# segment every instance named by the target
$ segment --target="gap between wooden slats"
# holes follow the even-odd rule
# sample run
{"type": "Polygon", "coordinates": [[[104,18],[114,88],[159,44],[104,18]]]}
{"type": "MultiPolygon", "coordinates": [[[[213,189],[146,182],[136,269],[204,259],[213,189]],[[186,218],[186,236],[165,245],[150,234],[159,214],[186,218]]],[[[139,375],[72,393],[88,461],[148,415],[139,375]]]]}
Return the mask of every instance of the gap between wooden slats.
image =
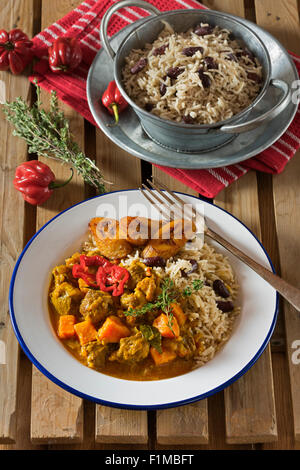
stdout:
{"type": "MultiPolygon", "coordinates": [[[[126,410],[96,405],[96,424],[95,439],[97,443],[118,444],[147,444],[148,440],[148,432],[147,411],[126,410]]],[[[101,131],[97,129],[96,134],[96,160],[98,165],[102,170],[107,181],[113,183],[108,186],[110,191],[126,189],[137,188],[141,183],[141,161],[119,148],[106,137],[101,131]]]]}
{"type": "MultiPolygon", "coordinates": [[[[187,445],[208,444],[208,421],[207,400],[205,399],[194,404],[165,410],[160,410],[157,414],[157,443],[160,445],[187,445]]],[[[198,196],[196,192],[188,188],[183,184],[172,178],[155,167],[153,167],[153,175],[156,176],[172,190],[183,192],[193,195],[198,196]]]]}
{"type": "MultiPolygon", "coordinates": [[[[73,443],[83,441],[83,404],[82,400],[59,387],[49,380],[33,366],[32,384],[31,421],[31,440],[35,443],[73,443]]],[[[61,191],[55,191],[49,201],[37,209],[37,230],[57,213],[84,199],[85,192],[83,181],[75,174],[72,182],[61,191]]],[[[53,0],[49,2],[42,1],[42,29],[51,24],[71,10],[74,6],[72,1],[53,0]]],[[[60,106],[71,122],[71,130],[80,146],[84,149],[84,123],[83,118],[60,101],[60,106]]],[[[70,173],[68,166],[64,166],[54,160],[41,158],[41,160],[50,165],[58,180],[66,180],[70,173]]],[[[49,96],[48,92],[42,92],[42,100],[45,107],[49,104],[49,96]]]]}
{"type": "MultiPolygon", "coordinates": [[[[23,141],[12,135],[12,128],[7,122],[2,112],[0,117],[1,127],[1,152],[0,179],[1,195],[0,199],[1,211],[1,257],[0,296],[1,300],[0,323],[0,443],[7,443],[14,442],[16,438],[16,419],[17,411],[16,406],[19,348],[10,321],[7,301],[10,279],[15,262],[23,248],[24,212],[24,202],[20,194],[15,191],[12,182],[16,167],[27,159],[27,147],[23,141]]],[[[33,15],[26,13],[32,11],[32,0],[28,0],[26,7],[22,0],[0,0],[0,27],[9,30],[16,26],[22,29],[30,36],[32,35],[33,21],[33,15]]],[[[10,101],[21,95],[25,100],[29,98],[30,84],[25,76],[14,76],[8,72],[0,72],[0,102],[10,101]]]]}
{"type": "MultiPolygon", "coordinates": [[[[300,201],[298,188],[299,184],[300,164],[300,154],[299,150],[282,174],[273,178],[274,206],[282,277],[296,286],[300,287],[299,261],[300,241],[300,230],[299,215],[300,201]]],[[[264,0],[263,5],[260,1],[255,1],[257,23],[275,35],[287,49],[300,55],[300,29],[298,8],[300,3],[295,0],[287,0],[279,2],[274,2],[270,0],[264,0]]],[[[287,348],[293,413],[294,435],[296,440],[300,442],[300,366],[297,360],[300,342],[300,328],[299,313],[284,301],[284,310],[287,348]]]]}

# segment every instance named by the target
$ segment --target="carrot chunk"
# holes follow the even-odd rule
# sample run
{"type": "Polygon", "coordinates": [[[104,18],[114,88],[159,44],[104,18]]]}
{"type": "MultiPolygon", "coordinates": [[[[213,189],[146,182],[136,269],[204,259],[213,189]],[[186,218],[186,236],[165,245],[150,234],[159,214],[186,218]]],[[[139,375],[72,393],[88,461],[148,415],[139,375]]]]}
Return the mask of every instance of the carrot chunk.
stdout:
{"type": "Polygon", "coordinates": [[[172,312],[176,319],[180,327],[184,325],[186,321],[186,316],[182,309],[180,305],[176,303],[171,303],[172,312]]]}
{"type": "Polygon", "coordinates": [[[76,317],[73,315],[62,315],[59,317],[58,330],[58,337],[61,339],[67,339],[71,338],[75,336],[75,331],[74,326],[76,322],[76,317]]]}
{"type": "Polygon", "coordinates": [[[169,319],[166,314],[163,313],[157,317],[153,322],[153,326],[157,328],[163,337],[170,338],[178,337],[180,333],[180,329],[177,320],[175,316],[171,319],[171,326],[169,323],[169,319]]]}
{"type": "Polygon", "coordinates": [[[150,348],[150,353],[155,363],[155,365],[159,365],[167,363],[175,359],[176,357],[176,353],[173,351],[165,349],[163,349],[162,353],[160,353],[153,347],[150,348]]]}
{"type": "Polygon", "coordinates": [[[79,339],[81,345],[83,345],[89,342],[97,339],[97,331],[94,326],[90,320],[86,320],[81,322],[74,325],[74,328],[77,335],[79,339]]]}
{"type": "Polygon", "coordinates": [[[130,336],[131,332],[127,326],[123,324],[119,317],[112,315],[107,317],[101,328],[98,331],[98,339],[103,340],[110,343],[116,343],[120,341],[120,339],[125,337],[130,336]]]}

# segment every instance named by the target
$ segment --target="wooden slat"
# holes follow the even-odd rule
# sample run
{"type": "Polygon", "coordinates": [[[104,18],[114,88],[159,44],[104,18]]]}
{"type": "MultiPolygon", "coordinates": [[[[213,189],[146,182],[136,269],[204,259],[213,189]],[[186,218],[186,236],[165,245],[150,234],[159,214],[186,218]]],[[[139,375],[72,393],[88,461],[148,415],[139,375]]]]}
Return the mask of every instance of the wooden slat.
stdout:
{"type": "Polygon", "coordinates": [[[161,410],[157,412],[157,443],[160,445],[200,445],[208,443],[208,421],[207,400],[205,399],[193,404],[165,410],[161,410]]]}
{"type": "MultiPolygon", "coordinates": [[[[226,442],[233,444],[241,444],[273,441],[277,439],[277,431],[271,358],[269,346],[257,363],[242,377],[224,392],[225,404],[226,434],[226,442]]],[[[254,173],[249,173],[223,192],[216,198],[215,202],[239,218],[260,237],[260,227],[258,198],[256,177],[254,173]]],[[[213,2],[215,9],[224,11],[241,16],[245,16],[244,2],[233,0],[222,1],[217,0],[213,2]]]]}
{"type": "MultiPolygon", "coordinates": [[[[282,276],[296,286],[300,287],[299,261],[300,239],[300,230],[299,215],[300,201],[298,188],[299,184],[300,164],[300,152],[297,153],[282,174],[273,178],[273,184],[275,207],[275,212],[281,269],[282,276]]],[[[266,0],[263,5],[259,1],[255,1],[257,22],[259,24],[276,36],[286,48],[300,55],[300,31],[298,5],[297,0],[292,0],[277,2],[266,0]],[[270,12],[269,16],[264,12],[270,12]]],[[[293,410],[294,435],[296,440],[300,442],[300,370],[299,359],[300,331],[299,313],[284,301],[284,307],[287,349],[293,410]]]]}
{"type": "MultiPolygon", "coordinates": [[[[208,444],[208,421],[207,400],[202,400],[194,404],[178,408],[173,408],[165,410],[160,410],[157,414],[157,443],[161,445],[177,445],[208,444]]],[[[198,196],[196,192],[187,187],[183,184],[171,177],[154,166],[152,172],[160,181],[168,186],[171,190],[176,191],[184,192],[191,195],[198,196]]]]}
{"type": "MultiPolygon", "coordinates": [[[[124,444],[146,444],[148,441],[148,432],[147,411],[123,410],[98,405],[96,408],[96,430],[95,439],[97,443],[124,444]]],[[[98,128],[96,134],[96,160],[98,165],[102,170],[105,176],[105,179],[112,183],[108,188],[112,191],[136,188],[141,184],[141,164],[140,160],[123,151],[109,140],[98,128]]]]}
{"type": "Polygon", "coordinates": [[[96,443],[121,444],[147,444],[148,440],[148,435],[147,412],[143,411],[127,410],[112,408],[101,406],[96,406],[96,443]]]}
{"type": "MultiPolygon", "coordinates": [[[[20,139],[12,136],[12,129],[1,112],[0,121],[1,129],[0,140],[1,138],[0,193],[0,217],[1,249],[0,262],[1,266],[0,287],[0,348],[2,352],[0,359],[0,442],[13,442],[16,437],[16,413],[18,359],[19,353],[18,344],[12,329],[9,317],[7,298],[11,274],[16,260],[23,248],[24,208],[24,202],[21,196],[15,191],[12,183],[16,167],[27,159],[27,147],[20,139]]],[[[1,28],[9,30],[16,26],[22,29],[30,36],[32,35],[33,19],[32,11],[33,1],[29,0],[26,5],[20,0],[0,0],[0,18],[1,28]]],[[[25,75],[17,77],[7,72],[0,72],[0,101],[10,101],[20,96],[28,100],[30,91],[30,85],[25,75]]]]}
{"type": "MultiPolygon", "coordinates": [[[[32,378],[31,441],[35,443],[69,443],[80,442],[83,437],[83,408],[81,399],[65,391],[50,381],[34,367],[32,378]]],[[[62,189],[55,192],[47,203],[37,210],[37,229],[39,228],[58,212],[84,199],[84,185],[80,177],[76,175],[70,184],[62,189]]],[[[54,22],[76,6],[71,0],[54,0],[50,2],[42,2],[42,29],[54,22]]],[[[71,124],[71,129],[79,145],[84,149],[84,125],[83,118],[64,104],[60,103],[61,108],[69,119],[71,124]]],[[[41,159],[50,166],[58,180],[64,180],[68,178],[70,173],[69,168],[53,160],[41,159]]],[[[49,102],[49,94],[43,91],[42,98],[45,107],[49,102]]]]}

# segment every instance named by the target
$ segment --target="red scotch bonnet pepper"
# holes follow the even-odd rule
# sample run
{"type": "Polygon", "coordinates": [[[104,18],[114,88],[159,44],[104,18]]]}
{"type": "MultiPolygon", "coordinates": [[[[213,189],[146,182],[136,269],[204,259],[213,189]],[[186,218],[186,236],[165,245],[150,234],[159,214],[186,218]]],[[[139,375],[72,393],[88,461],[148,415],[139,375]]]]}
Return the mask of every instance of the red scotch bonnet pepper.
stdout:
{"type": "Polygon", "coordinates": [[[25,201],[33,205],[40,205],[49,199],[52,194],[54,189],[62,187],[69,183],[73,176],[73,170],[71,167],[70,169],[72,173],[69,179],[61,184],[55,183],[55,176],[51,169],[45,164],[37,160],[34,160],[25,162],[17,167],[13,182],[15,189],[21,192],[25,201]]]}
{"type": "Polygon", "coordinates": [[[32,41],[29,40],[27,35],[19,29],[14,29],[9,32],[2,29],[0,32],[0,70],[4,71],[9,70],[14,74],[20,74],[25,68],[33,59],[33,54],[31,49],[33,45],[32,41]]]}
{"type": "Polygon", "coordinates": [[[111,81],[107,88],[102,96],[102,101],[103,105],[107,108],[110,114],[114,115],[116,125],[119,121],[119,115],[123,110],[127,108],[128,104],[121,94],[117,86],[115,81],[111,81]]]}
{"type": "Polygon", "coordinates": [[[125,285],[130,276],[128,270],[123,267],[110,263],[107,259],[97,255],[88,257],[84,255],[80,255],[79,264],[74,264],[72,270],[72,275],[76,278],[81,278],[89,287],[98,288],[102,291],[107,292],[111,292],[113,296],[119,296],[123,294],[125,285]]]}
{"type": "Polygon", "coordinates": [[[54,73],[69,72],[77,68],[82,60],[82,52],[81,47],[79,41],[75,37],[71,38],[65,37],[58,37],[48,49],[49,61],[49,65],[51,69],[54,73]]]}

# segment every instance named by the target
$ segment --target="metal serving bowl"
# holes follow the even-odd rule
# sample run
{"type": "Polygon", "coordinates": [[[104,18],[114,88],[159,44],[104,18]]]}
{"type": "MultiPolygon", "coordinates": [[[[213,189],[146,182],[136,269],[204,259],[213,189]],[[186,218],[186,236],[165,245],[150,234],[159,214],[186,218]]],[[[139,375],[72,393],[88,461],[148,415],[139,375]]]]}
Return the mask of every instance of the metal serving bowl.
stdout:
{"type": "Polygon", "coordinates": [[[252,130],[273,119],[286,108],[291,98],[291,88],[285,81],[271,78],[272,70],[270,56],[263,42],[250,28],[243,24],[243,20],[234,16],[210,10],[178,10],[162,13],[152,5],[141,0],[134,1],[124,0],[118,2],[109,8],[103,17],[100,29],[100,37],[104,48],[114,62],[114,77],[120,91],[139,117],[142,127],[148,136],[157,143],[165,147],[178,151],[189,153],[199,153],[220,147],[231,141],[237,134],[252,130]],[[133,49],[143,49],[146,44],[154,42],[164,27],[163,21],[168,22],[176,32],[181,33],[201,23],[208,23],[231,31],[236,39],[256,56],[262,66],[263,79],[261,91],[254,101],[241,112],[226,120],[209,125],[189,124],[163,119],[139,107],[127,94],[124,88],[122,74],[126,58],[133,49]],[[150,11],[155,15],[146,18],[130,33],[124,39],[117,52],[111,48],[107,35],[107,29],[111,16],[118,10],[128,6],[136,6],[150,11]],[[278,102],[270,109],[248,120],[249,114],[264,97],[270,86],[281,89],[282,93],[278,102]]]}

